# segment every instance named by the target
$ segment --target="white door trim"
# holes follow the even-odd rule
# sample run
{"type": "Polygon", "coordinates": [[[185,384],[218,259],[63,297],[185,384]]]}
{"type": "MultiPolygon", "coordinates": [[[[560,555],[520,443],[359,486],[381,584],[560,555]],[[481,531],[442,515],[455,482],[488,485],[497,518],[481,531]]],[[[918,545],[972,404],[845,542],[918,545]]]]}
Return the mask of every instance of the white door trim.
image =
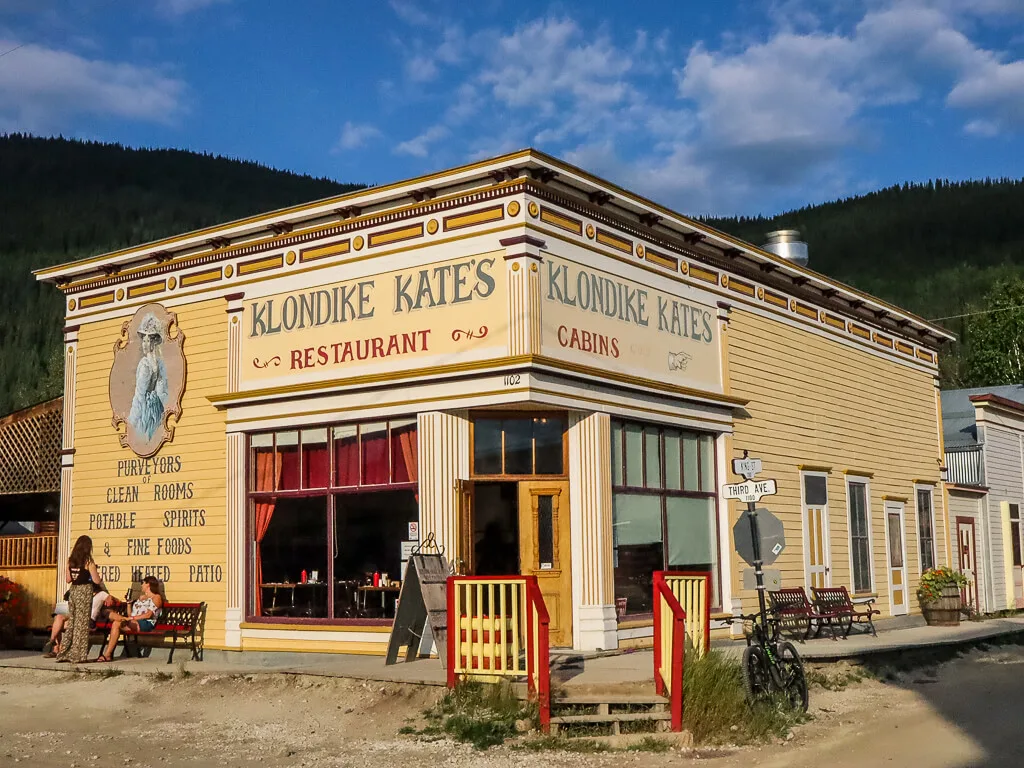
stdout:
{"type": "Polygon", "coordinates": [[[884,505],[884,517],[886,549],[886,570],[889,588],[889,595],[890,615],[895,616],[908,615],[910,598],[907,587],[906,523],[905,503],[887,500],[884,505]],[[901,542],[902,567],[894,569],[892,565],[889,525],[889,515],[895,513],[899,515],[901,542]],[[894,586],[893,581],[893,574],[895,570],[901,570],[901,584],[897,589],[902,590],[903,596],[902,606],[897,606],[893,599],[894,586]]]}

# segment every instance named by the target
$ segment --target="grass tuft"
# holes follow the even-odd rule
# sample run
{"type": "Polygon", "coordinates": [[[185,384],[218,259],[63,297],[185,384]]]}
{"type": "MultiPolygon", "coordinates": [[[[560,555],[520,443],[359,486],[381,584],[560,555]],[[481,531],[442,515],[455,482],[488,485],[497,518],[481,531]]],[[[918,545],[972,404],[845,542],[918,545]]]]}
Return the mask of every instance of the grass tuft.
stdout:
{"type": "Polygon", "coordinates": [[[473,744],[478,749],[484,749],[501,744],[517,734],[516,721],[526,720],[532,728],[537,726],[537,706],[518,700],[508,683],[486,684],[474,681],[463,681],[446,693],[435,706],[423,713],[428,723],[426,727],[418,731],[408,726],[402,729],[401,733],[411,733],[421,736],[434,736],[444,733],[459,741],[473,744]]]}
{"type": "Polygon", "coordinates": [[[739,661],[716,650],[712,650],[700,658],[688,657],[684,669],[684,725],[692,734],[696,744],[755,743],[784,737],[793,726],[808,719],[805,713],[792,709],[782,697],[752,704],[746,700],[739,661]]]}

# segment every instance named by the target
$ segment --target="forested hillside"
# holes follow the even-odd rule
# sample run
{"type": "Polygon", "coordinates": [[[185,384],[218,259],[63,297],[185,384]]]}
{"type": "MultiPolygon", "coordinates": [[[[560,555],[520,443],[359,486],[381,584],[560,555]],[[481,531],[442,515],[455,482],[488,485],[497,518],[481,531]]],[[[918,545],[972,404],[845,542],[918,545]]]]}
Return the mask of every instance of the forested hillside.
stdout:
{"type": "Polygon", "coordinates": [[[253,163],[177,150],[138,150],[115,145],[11,135],[0,137],[0,414],[60,394],[63,384],[61,345],[63,322],[62,294],[52,286],[37,284],[30,271],[265,211],[336,194],[359,187],[278,171],[253,163]]]}
{"type": "MultiPolygon", "coordinates": [[[[948,318],[981,308],[987,291],[998,281],[1024,274],[1024,180],[992,180],[951,183],[940,180],[921,185],[894,186],[859,197],[796,210],[770,218],[708,219],[709,224],[753,243],[762,244],[766,232],[778,229],[799,229],[808,244],[811,268],[891,302],[927,319],[948,318]]],[[[965,381],[962,365],[966,345],[971,344],[969,323],[961,317],[940,322],[962,338],[960,343],[942,355],[945,385],[982,385],[990,382],[965,381]]]]}
{"type": "MultiPolygon", "coordinates": [[[[54,287],[35,283],[31,270],[330,195],[359,187],[275,170],[253,163],[177,150],[136,150],[114,145],[10,135],[0,137],[0,414],[58,394],[62,386],[61,330],[63,323],[62,296],[54,287]]],[[[890,188],[856,198],[810,207],[769,218],[709,219],[708,224],[758,244],[770,229],[799,228],[809,245],[812,268],[904,307],[928,319],[960,315],[982,306],[985,294],[998,279],[1024,274],[1024,181],[983,181],[952,184],[944,182],[890,188]]],[[[947,384],[976,384],[964,374],[962,344],[944,354],[944,376],[947,384]]],[[[954,332],[969,335],[971,326],[958,319],[942,322],[954,332]]]]}

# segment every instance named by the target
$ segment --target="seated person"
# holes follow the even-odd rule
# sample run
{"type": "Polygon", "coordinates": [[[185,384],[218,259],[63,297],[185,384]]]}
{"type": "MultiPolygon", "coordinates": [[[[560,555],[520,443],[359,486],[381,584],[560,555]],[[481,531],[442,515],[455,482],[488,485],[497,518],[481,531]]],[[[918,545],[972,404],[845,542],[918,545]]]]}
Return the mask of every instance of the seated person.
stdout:
{"type": "Polygon", "coordinates": [[[108,662],[112,660],[114,650],[125,626],[132,632],[147,632],[153,630],[161,612],[164,600],[159,580],[152,576],[147,576],[142,583],[142,590],[138,599],[132,603],[131,616],[126,616],[112,609],[108,613],[108,619],[111,623],[110,636],[108,643],[104,651],[95,661],[100,662],[108,662]]]}
{"type": "MultiPolygon", "coordinates": [[[[54,620],[49,641],[44,646],[44,657],[53,658],[60,652],[60,642],[63,631],[68,620],[67,606],[66,602],[57,604],[53,616],[54,620]]],[[[91,610],[91,620],[94,625],[102,617],[105,621],[109,611],[118,605],[119,601],[101,588],[98,588],[94,595],[91,610]]]]}

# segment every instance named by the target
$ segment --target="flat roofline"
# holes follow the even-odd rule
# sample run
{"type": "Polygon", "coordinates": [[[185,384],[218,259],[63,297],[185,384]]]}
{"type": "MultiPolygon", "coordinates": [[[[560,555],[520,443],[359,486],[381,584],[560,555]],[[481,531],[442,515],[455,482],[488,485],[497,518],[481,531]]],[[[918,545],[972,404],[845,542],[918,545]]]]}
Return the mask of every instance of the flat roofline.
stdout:
{"type": "Polygon", "coordinates": [[[876,312],[893,315],[896,320],[917,326],[917,330],[943,340],[955,340],[954,334],[898,307],[810,269],[792,263],[753,244],[740,240],[538,150],[528,148],[511,153],[446,170],[376,187],[372,187],[241,219],[124,249],[38,270],[33,273],[39,281],[56,282],[128,262],[155,257],[173,247],[184,250],[208,245],[210,240],[230,234],[234,238],[253,237],[289,220],[324,218],[345,207],[354,208],[385,204],[416,194],[426,185],[442,182],[449,185],[478,182],[512,170],[521,171],[531,168],[550,173],[561,183],[583,194],[604,193],[624,210],[637,215],[652,214],[661,225],[673,224],[677,235],[700,234],[705,242],[719,248],[727,260],[738,255],[808,283],[821,290],[841,294],[876,312]]]}
{"type": "Polygon", "coordinates": [[[969,396],[969,400],[977,406],[992,405],[1009,410],[1024,414],[1024,404],[992,393],[981,394],[969,396]]]}

